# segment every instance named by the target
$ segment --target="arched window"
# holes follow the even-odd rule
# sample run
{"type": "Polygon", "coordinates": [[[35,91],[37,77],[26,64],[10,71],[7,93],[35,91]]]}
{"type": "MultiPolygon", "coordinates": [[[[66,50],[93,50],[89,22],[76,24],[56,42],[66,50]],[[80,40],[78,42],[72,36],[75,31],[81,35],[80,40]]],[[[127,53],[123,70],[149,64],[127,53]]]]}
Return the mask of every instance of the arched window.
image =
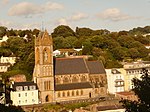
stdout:
{"type": "Polygon", "coordinates": [[[77,89],[76,93],[77,97],[79,95],[79,91],[77,89]]]}
{"type": "Polygon", "coordinates": [[[63,92],[63,97],[65,97],[65,92],[63,92]]]}
{"type": "Polygon", "coordinates": [[[81,90],[81,95],[83,95],[83,90],[81,90]]]}
{"type": "Polygon", "coordinates": [[[69,78],[68,77],[64,77],[63,79],[63,83],[69,83],[69,78]]]}
{"type": "Polygon", "coordinates": [[[70,96],[70,92],[68,90],[67,95],[68,96],[70,96]]]}
{"type": "Polygon", "coordinates": [[[86,76],[81,76],[81,82],[86,82],[87,80],[86,76]]]}
{"type": "Polygon", "coordinates": [[[56,83],[59,84],[60,84],[61,81],[60,78],[56,78],[56,83]]]}
{"type": "Polygon", "coordinates": [[[74,91],[72,91],[72,96],[74,96],[74,91]]]}
{"type": "Polygon", "coordinates": [[[73,76],[72,81],[73,82],[78,82],[78,77],[77,76],[73,76]]]}
{"type": "Polygon", "coordinates": [[[58,91],[57,97],[61,97],[60,91],[59,93],[58,91]]]}

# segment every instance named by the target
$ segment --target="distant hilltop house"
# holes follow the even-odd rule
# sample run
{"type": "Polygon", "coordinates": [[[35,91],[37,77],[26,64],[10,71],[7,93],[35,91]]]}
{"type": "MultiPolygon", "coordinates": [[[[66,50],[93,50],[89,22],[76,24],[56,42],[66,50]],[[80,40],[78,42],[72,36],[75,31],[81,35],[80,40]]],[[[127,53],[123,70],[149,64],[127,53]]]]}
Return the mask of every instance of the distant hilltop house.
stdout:
{"type": "Polygon", "coordinates": [[[82,49],[83,48],[79,49],[73,49],[75,48],[71,49],[60,49],[53,51],[53,56],[57,57],[62,56],[68,57],[69,56],[75,56],[79,55],[79,53],[82,49]]]}
{"type": "Polygon", "coordinates": [[[12,56],[8,57],[4,57],[2,55],[0,58],[0,73],[7,72],[8,69],[12,64],[13,66],[16,61],[16,57],[12,56]]]}
{"type": "Polygon", "coordinates": [[[7,72],[8,68],[12,65],[9,63],[0,63],[0,73],[2,73],[7,72]]]}
{"type": "Polygon", "coordinates": [[[0,63],[11,63],[9,64],[14,65],[16,62],[17,57],[16,57],[12,55],[8,57],[5,57],[1,56],[0,59],[0,63]]]}
{"type": "Polygon", "coordinates": [[[0,40],[0,46],[2,42],[6,42],[8,38],[6,34],[5,36],[3,36],[0,40]]]}
{"type": "MultiPolygon", "coordinates": [[[[107,92],[107,82],[106,73],[103,64],[98,61],[89,61],[82,57],[78,58],[74,57],[75,58],[54,58],[53,55],[53,43],[51,35],[50,37],[47,31],[43,32],[40,32],[38,37],[36,37],[35,44],[35,66],[33,75],[33,79],[36,84],[37,84],[39,91],[39,96],[41,103],[63,102],[67,102],[77,100],[88,99],[90,98],[106,96],[107,92]]],[[[75,50],[71,50],[71,52],[73,51],[75,50]]]]}

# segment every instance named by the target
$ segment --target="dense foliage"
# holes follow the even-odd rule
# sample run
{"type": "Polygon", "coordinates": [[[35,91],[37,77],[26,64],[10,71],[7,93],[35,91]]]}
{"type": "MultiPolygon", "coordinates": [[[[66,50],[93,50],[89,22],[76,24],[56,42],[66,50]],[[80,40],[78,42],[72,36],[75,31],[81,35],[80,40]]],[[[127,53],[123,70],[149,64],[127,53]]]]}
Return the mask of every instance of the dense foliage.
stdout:
{"type": "MultiPolygon", "coordinates": [[[[145,47],[146,45],[150,45],[150,35],[144,35],[150,33],[150,26],[147,26],[143,28],[138,27],[128,31],[111,32],[105,29],[97,30],[93,30],[89,28],[79,28],[77,27],[74,32],[69,26],[61,25],[57,27],[56,27],[52,33],[53,40],[54,46],[54,50],[64,48],[83,48],[82,52],[79,54],[88,55],[93,55],[93,59],[92,57],[91,60],[98,60],[103,62],[106,69],[107,68],[122,67],[121,62],[124,61],[131,61],[141,59],[150,61],[149,54],[150,50],[146,49],[145,47]]],[[[39,30],[38,29],[30,30],[15,30],[11,29],[9,30],[5,27],[0,27],[0,38],[5,35],[9,35],[9,39],[5,42],[2,43],[0,49],[0,56],[9,56],[13,54],[14,55],[18,57],[19,57],[15,66],[11,67],[10,71],[6,73],[7,75],[20,73],[21,74],[26,74],[28,80],[31,80],[34,64],[34,42],[35,36],[37,36],[39,32],[39,30]]]]}
{"type": "Polygon", "coordinates": [[[0,104],[0,112],[25,112],[22,108],[18,106],[17,107],[15,106],[11,106],[13,105],[6,106],[2,104],[0,104]]]}
{"type": "Polygon", "coordinates": [[[150,96],[150,75],[148,74],[148,70],[144,69],[143,70],[143,74],[141,78],[141,79],[134,78],[132,81],[134,86],[133,90],[136,96],[137,94],[138,98],[138,101],[122,100],[121,103],[123,103],[124,108],[125,107],[127,112],[150,112],[150,99],[149,94],[150,96]]]}

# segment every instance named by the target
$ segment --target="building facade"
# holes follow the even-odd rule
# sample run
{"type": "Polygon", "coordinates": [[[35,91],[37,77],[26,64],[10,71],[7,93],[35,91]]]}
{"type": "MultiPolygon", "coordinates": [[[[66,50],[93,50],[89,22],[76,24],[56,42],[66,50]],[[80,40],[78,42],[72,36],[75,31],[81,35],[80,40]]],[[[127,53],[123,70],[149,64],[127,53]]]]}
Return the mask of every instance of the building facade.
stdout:
{"type": "Polygon", "coordinates": [[[10,63],[11,65],[15,65],[14,64],[16,61],[16,57],[14,56],[5,57],[1,56],[0,61],[0,63],[10,63]]]}
{"type": "Polygon", "coordinates": [[[50,37],[46,30],[45,32],[41,32],[35,41],[35,66],[33,76],[34,82],[38,84],[37,85],[39,89],[40,101],[43,103],[55,102],[59,102],[75,100],[86,99],[101,96],[106,96],[107,92],[107,80],[105,70],[101,62],[95,61],[88,61],[83,58],[57,58],[53,58],[53,46],[52,37],[50,37]]]}
{"type": "Polygon", "coordinates": [[[124,64],[123,68],[120,69],[120,72],[124,75],[125,87],[125,91],[130,91],[133,87],[132,79],[135,78],[141,79],[140,78],[142,75],[142,69],[145,68],[149,71],[150,71],[150,62],[138,61],[140,62],[136,62],[128,63],[124,64]]]}
{"type": "Polygon", "coordinates": [[[124,90],[124,76],[119,70],[121,69],[106,69],[107,78],[108,82],[108,92],[111,94],[116,94],[116,92],[123,92],[124,90]]]}
{"type": "Polygon", "coordinates": [[[20,106],[25,105],[29,105],[38,104],[39,102],[38,91],[37,84],[33,82],[15,82],[12,84],[12,89],[13,87],[14,91],[11,91],[10,94],[10,98],[13,102],[13,105],[20,106]]]}

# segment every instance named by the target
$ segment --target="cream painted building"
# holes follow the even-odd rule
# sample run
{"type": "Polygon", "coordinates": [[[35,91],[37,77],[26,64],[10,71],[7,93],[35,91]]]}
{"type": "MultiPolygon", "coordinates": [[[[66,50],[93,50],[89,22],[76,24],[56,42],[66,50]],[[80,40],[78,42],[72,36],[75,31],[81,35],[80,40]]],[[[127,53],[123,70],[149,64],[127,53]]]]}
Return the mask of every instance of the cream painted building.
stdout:
{"type": "Polygon", "coordinates": [[[116,68],[112,69],[106,69],[105,68],[107,77],[108,85],[108,93],[113,94],[117,93],[115,92],[120,92],[124,91],[124,76],[120,71],[120,69],[114,69],[116,68]]]}
{"type": "Polygon", "coordinates": [[[37,104],[39,103],[38,90],[36,83],[30,82],[14,82],[16,83],[12,84],[12,88],[16,91],[11,91],[10,94],[10,98],[13,102],[13,105],[19,106],[26,105],[30,105],[37,104]]]}
{"type": "Polygon", "coordinates": [[[7,71],[10,66],[10,64],[8,63],[0,63],[0,73],[7,72],[7,71]]]}
{"type": "Polygon", "coordinates": [[[5,57],[1,56],[0,61],[0,63],[10,63],[11,65],[15,65],[14,64],[16,61],[16,57],[14,56],[5,57]]]}
{"type": "Polygon", "coordinates": [[[138,61],[140,62],[136,62],[128,63],[124,64],[123,68],[120,69],[120,72],[124,75],[125,87],[125,91],[130,91],[133,87],[132,79],[135,78],[141,79],[140,78],[142,75],[142,69],[145,68],[149,71],[150,71],[150,62],[142,61],[138,61]]]}

